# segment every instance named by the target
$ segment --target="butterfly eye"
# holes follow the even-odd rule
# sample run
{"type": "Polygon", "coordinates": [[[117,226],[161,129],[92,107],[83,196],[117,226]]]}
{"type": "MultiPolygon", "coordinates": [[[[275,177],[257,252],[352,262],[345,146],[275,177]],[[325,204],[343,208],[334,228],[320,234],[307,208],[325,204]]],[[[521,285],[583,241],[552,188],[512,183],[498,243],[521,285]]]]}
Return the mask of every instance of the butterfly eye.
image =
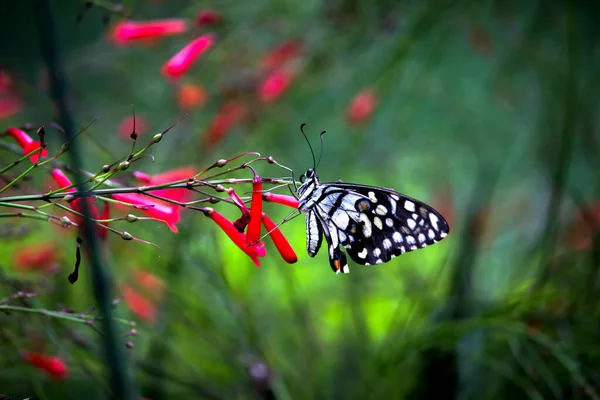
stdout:
{"type": "Polygon", "coordinates": [[[306,178],[310,179],[314,177],[314,170],[312,169],[308,169],[305,174],[306,176],[306,178]]]}

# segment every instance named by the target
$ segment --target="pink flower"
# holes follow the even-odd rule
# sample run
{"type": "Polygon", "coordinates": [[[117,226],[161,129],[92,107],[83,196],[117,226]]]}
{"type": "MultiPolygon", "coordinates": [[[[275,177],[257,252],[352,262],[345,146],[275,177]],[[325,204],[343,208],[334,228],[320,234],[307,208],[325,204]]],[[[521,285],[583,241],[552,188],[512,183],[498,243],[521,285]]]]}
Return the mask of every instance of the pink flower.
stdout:
{"type": "Polygon", "coordinates": [[[110,196],[116,200],[133,205],[143,213],[153,218],[157,219],[166,223],[172,232],[177,233],[178,229],[176,225],[179,221],[180,217],[178,210],[178,207],[174,207],[155,200],[138,193],[115,193],[110,196]]]}
{"type": "Polygon", "coordinates": [[[220,23],[222,19],[221,15],[215,11],[210,9],[204,9],[199,12],[196,17],[196,22],[199,27],[203,27],[212,25],[216,25],[220,23]]]}
{"type": "Polygon", "coordinates": [[[204,34],[190,43],[168,61],[163,67],[162,72],[167,78],[177,79],[187,72],[196,59],[209,49],[213,44],[215,40],[215,36],[212,34],[204,34]]]}
{"type": "Polygon", "coordinates": [[[156,38],[183,33],[188,30],[188,22],[184,19],[165,19],[163,20],[147,21],[143,22],[129,21],[119,22],[112,31],[111,38],[117,44],[121,45],[129,42],[156,38]]]}
{"type": "Polygon", "coordinates": [[[31,365],[41,370],[54,380],[58,381],[66,379],[69,373],[65,362],[61,358],[54,356],[49,356],[44,354],[33,352],[25,351],[21,354],[24,360],[31,365]]]}
{"type": "Polygon", "coordinates": [[[23,107],[23,104],[21,99],[15,95],[0,99],[0,120],[8,118],[20,113],[23,107]]]}
{"type": "Polygon", "coordinates": [[[352,125],[361,125],[367,122],[367,121],[377,106],[378,101],[376,92],[372,89],[367,88],[359,92],[352,100],[347,110],[347,116],[348,122],[352,125]]]}
{"type": "Polygon", "coordinates": [[[230,132],[234,125],[242,120],[248,112],[247,108],[244,103],[237,101],[230,101],[222,106],[218,111],[216,116],[212,120],[207,131],[203,137],[202,141],[204,146],[211,148],[219,144],[224,137],[230,132]]]}
{"type": "MultiPolygon", "coordinates": [[[[10,127],[6,131],[8,135],[14,138],[23,151],[23,154],[26,155],[37,149],[41,146],[40,142],[34,140],[25,132],[19,129],[14,127],[10,127]]],[[[40,153],[36,153],[30,157],[30,161],[35,164],[40,157],[40,153]]],[[[44,148],[41,153],[41,158],[48,156],[48,151],[44,148]]]]}
{"type": "MultiPolygon", "coordinates": [[[[109,219],[109,209],[108,204],[105,204],[102,215],[99,214],[98,209],[92,198],[86,196],[85,201],[87,201],[90,214],[90,217],[94,219],[109,219]]],[[[52,177],[61,189],[72,185],[70,180],[61,169],[53,169],[51,172],[52,177]]],[[[71,201],[71,208],[77,212],[83,214],[83,207],[81,203],[84,199],[78,197],[71,201]]],[[[99,239],[103,240],[106,239],[108,233],[107,229],[100,224],[97,224],[96,229],[96,233],[99,239]]],[[[83,222],[83,218],[76,214],[73,218],[73,222],[77,223],[81,230],[83,222]]],[[[76,192],[77,189],[73,187],[66,190],[66,193],[76,192]]],[[[108,223],[102,223],[106,225],[108,223]]]]}
{"type": "MultiPolygon", "coordinates": [[[[189,179],[195,176],[198,172],[195,167],[189,166],[174,169],[152,176],[137,171],[133,172],[135,177],[146,186],[152,186],[161,185],[176,181],[189,179]]],[[[162,189],[150,191],[148,192],[174,201],[185,203],[191,199],[192,193],[186,188],[174,188],[170,189],[162,189]]]]}
{"type": "Polygon", "coordinates": [[[263,195],[263,200],[270,202],[281,204],[298,210],[299,205],[299,201],[295,197],[288,195],[276,194],[269,192],[265,192],[263,195]]]}
{"type": "Polygon", "coordinates": [[[262,67],[268,70],[272,70],[277,69],[299,57],[303,43],[299,40],[288,40],[277,46],[267,53],[267,55],[261,60],[262,67]]]}
{"type": "Polygon", "coordinates": [[[267,77],[260,85],[258,91],[258,95],[261,101],[267,103],[273,102],[281,96],[289,87],[294,79],[293,75],[284,71],[279,70],[271,73],[267,77]]]}

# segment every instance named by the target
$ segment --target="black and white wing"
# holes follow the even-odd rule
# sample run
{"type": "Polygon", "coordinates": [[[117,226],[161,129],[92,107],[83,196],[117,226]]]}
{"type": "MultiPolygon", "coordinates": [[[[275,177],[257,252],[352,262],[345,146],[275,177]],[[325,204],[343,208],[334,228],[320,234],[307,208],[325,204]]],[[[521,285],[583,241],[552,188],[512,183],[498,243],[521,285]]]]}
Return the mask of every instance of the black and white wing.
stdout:
{"type": "MultiPolygon", "coordinates": [[[[329,247],[330,264],[333,270],[338,273],[348,272],[343,252],[339,249],[339,245],[343,246],[352,260],[361,265],[371,265],[384,263],[401,254],[422,248],[442,240],[449,232],[448,224],[441,214],[425,203],[388,189],[347,183],[322,183],[321,187],[320,199],[316,201],[310,212],[315,214],[307,217],[307,232],[313,229],[308,226],[310,222],[322,230],[329,247]]],[[[307,237],[307,249],[315,254],[318,246],[309,246],[309,242],[321,244],[307,237]]]]}

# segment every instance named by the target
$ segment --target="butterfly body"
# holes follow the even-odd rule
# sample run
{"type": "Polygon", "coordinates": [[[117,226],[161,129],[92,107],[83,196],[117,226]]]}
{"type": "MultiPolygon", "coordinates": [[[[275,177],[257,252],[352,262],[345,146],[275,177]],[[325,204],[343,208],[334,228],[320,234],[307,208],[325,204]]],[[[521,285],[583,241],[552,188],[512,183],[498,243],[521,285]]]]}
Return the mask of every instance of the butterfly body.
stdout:
{"type": "Polygon", "coordinates": [[[349,273],[346,256],[340,247],[344,248],[353,261],[362,265],[371,265],[384,263],[399,255],[436,243],[444,238],[449,232],[448,224],[441,214],[424,203],[389,189],[348,183],[320,183],[317,173],[311,168],[303,175],[305,179],[297,190],[299,197],[299,210],[306,213],[307,249],[309,256],[313,257],[318,253],[324,236],[328,245],[328,254],[332,270],[337,273],[349,273]]]}

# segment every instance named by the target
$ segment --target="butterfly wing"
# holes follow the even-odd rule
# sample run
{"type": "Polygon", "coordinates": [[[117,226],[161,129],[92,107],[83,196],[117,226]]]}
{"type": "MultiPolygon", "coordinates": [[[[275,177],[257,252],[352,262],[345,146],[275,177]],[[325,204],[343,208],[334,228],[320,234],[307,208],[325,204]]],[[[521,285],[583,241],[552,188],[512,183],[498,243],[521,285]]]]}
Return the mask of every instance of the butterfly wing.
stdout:
{"type": "MultiPolygon", "coordinates": [[[[357,264],[370,265],[383,263],[398,255],[431,245],[443,239],[449,232],[448,224],[441,214],[425,203],[388,189],[345,183],[322,183],[323,193],[328,195],[327,201],[318,201],[316,207],[317,216],[324,226],[328,222],[328,231],[325,236],[330,246],[338,243],[345,247],[348,254],[357,264]],[[329,240],[330,235],[336,240],[329,240]]],[[[330,264],[332,254],[336,254],[330,250],[330,264]]]]}

